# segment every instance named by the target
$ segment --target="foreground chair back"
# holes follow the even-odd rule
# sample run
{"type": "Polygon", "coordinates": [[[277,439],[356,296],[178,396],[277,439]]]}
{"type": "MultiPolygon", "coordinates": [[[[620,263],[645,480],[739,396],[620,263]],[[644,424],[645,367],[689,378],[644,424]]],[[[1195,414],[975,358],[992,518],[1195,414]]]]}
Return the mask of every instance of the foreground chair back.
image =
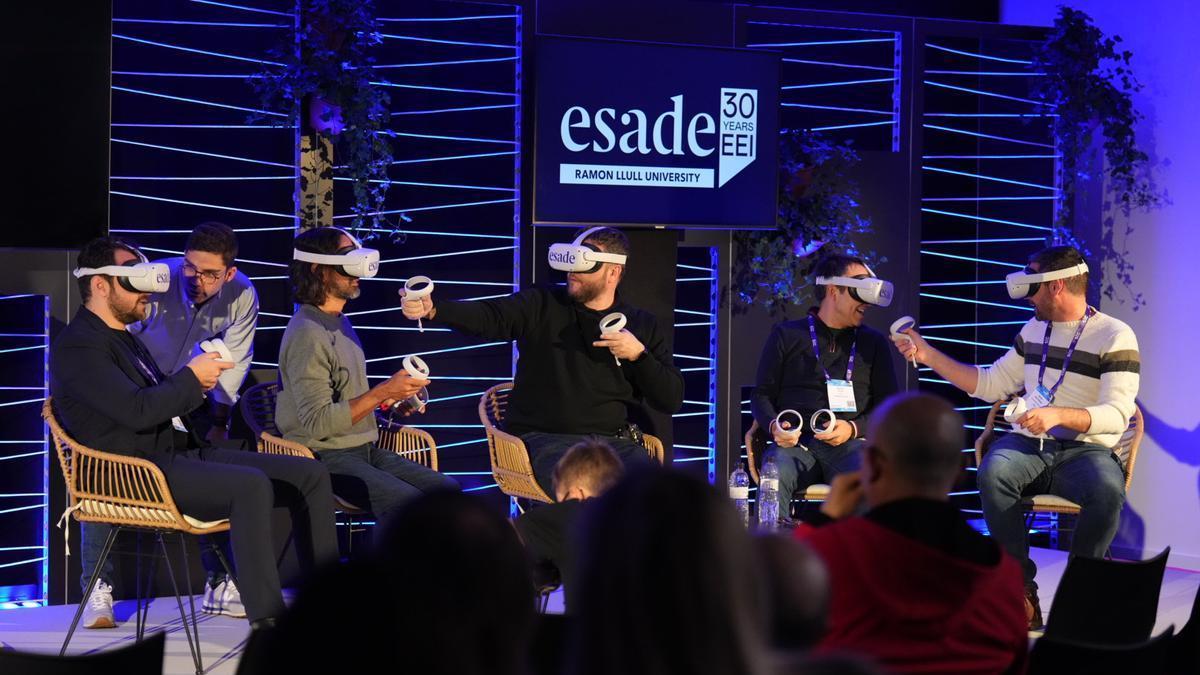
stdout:
{"type": "MultiPolygon", "coordinates": [[[[64,655],[82,614],[84,604],[95,586],[119,532],[129,530],[151,534],[162,550],[197,673],[203,671],[193,602],[190,623],[182,601],[163,537],[168,534],[187,535],[205,535],[229,531],[229,519],[205,522],[182,513],[174,502],[164,475],[158,467],[148,460],[95,450],[77,442],[66,433],[54,414],[52,398],[47,397],[41,413],[50,430],[66,484],[69,506],[67,513],[79,521],[113,525],[60,650],[60,656],[64,655]]],[[[143,639],[145,631],[145,615],[143,599],[138,597],[136,638],[143,639]]],[[[219,547],[213,549],[231,578],[235,578],[219,547]]],[[[186,547],[181,537],[180,546],[184,556],[184,569],[187,569],[186,547]]],[[[189,576],[185,573],[188,583],[188,596],[192,596],[189,576]]],[[[140,560],[137,578],[141,579],[140,560]]]]}
{"type": "Polygon", "coordinates": [[[1163,673],[1166,666],[1168,649],[1174,629],[1169,627],[1163,634],[1139,643],[1120,645],[1057,639],[1047,635],[1037,640],[1031,651],[1027,675],[1060,675],[1064,673],[1086,673],[1090,675],[1127,675],[1133,673],[1163,673]]]}
{"type": "Polygon", "coordinates": [[[165,643],[165,632],[154,632],[142,640],[114,649],[80,656],[56,656],[48,654],[38,654],[0,649],[0,673],[18,675],[92,675],[98,673],[119,673],[123,675],[159,675],[163,672],[165,643]]]}
{"type": "Polygon", "coordinates": [[[1056,639],[1114,645],[1137,644],[1149,639],[1156,620],[1161,586],[1170,547],[1147,561],[1120,561],[1079,557],[1071,558],[1055,593],[1048,620],[1045,635],[1056,639]]]}

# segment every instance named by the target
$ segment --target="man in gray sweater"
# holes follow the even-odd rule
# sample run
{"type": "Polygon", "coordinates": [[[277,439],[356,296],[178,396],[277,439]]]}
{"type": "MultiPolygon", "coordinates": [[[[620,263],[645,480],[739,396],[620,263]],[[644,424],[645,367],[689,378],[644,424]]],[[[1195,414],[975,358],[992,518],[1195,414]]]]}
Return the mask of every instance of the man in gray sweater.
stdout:
{"type": "MultiPolygon", "coordinates": [[[[374,387],[369,386],[361,343],[343,310],[346,302],[360,295],[358,275],[373,276],[373,272],[350,266],[293,260],[288,270],[294,296],[300,307],[287,325],[280,349],[281,390],[276,404],[276,424],[286,439],[301,443],[314,451],[330,470],[334,493],[344,500],[373,512],[381,524],[386,524],[402,504],[418,495],[438,489],[459,489],[456,481],[424,466],[377,447],[378,430],[373,412],[378,406],[406,400],[429,382],[413,378],[403,370],[374,387]]],[[[343,256],[363,248],[351,236],[338,228],[324,227],[307,231],[295,238],[296,257],[343,256]]]]}

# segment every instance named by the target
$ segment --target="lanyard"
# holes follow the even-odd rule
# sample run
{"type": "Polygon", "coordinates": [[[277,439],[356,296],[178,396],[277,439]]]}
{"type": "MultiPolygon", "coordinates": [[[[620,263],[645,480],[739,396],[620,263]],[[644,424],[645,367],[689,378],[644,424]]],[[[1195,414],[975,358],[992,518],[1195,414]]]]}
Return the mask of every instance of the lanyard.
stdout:
{"type": "MultiPolygon", "coordinates": [[[[815,329],[815,322],[811,312],[808,317],[810,336],[814,355],[824,374],[825,379],[827,382],[833,379],[822,362],[815,329]]],[[[850,382],[852,378],[854,362],[857,346],[857,330],[855,330],[852,345],[849,356],[845,381],[850,382]]]]}
{"type": "MultiPolygon", "coordinates": [[[[1079,324],[1064,356],[1059,378],[1049,391],[1048,402],[1053,400],[1057,390],[1062,383],[1064,379],[1075,350],[1089,319],[1095,314],[1095,310],[1089,306],[1079,324]]],[[[1052,330],[1052,322],[1048,321],[1043,339],[1041,359],[1038,377],[1038,386],[1043,388],[1043,380],[1047,364],[1048,348],[1052,330]]]]}

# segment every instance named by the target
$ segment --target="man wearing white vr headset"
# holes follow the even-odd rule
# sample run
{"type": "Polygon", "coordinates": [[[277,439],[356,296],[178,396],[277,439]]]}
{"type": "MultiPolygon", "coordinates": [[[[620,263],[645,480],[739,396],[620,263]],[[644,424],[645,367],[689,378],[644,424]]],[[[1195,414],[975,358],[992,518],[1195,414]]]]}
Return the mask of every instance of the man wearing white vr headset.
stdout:
{"type": "MultiPolygon", "coordinates": [[[[891,353],[885,336],[862,323],[868,306],[890,306],[893,292],[892,284],[876,277],[860,258],[832,253],[821,258],[814,268],[817,305],[804,319],[776,324],[764,346],[751,399],[752,411],[761,428],[767,430],[772,443],[766,452],[774,453],[779,472],[779,516],[789,520],[793,493],[815,483],[829,483],[838,474],[859,469],[870,413],[898,389],[891,353]],[[775,422],[778,412],[791,409],[802,414],[803,428],[781,428],[775,422]],[[810,422],[818,411],[831,410],[834,420],[832,427],[825,430],[812,429],[810,422]]],[[[825,416],[816,416],[823,426],[826,422],[825,416]]]]}
{"type": "Polygon", "coordinates": [[[1041,628],[1042,620],[1035,579],[1036,568],[1029,556],[1021,497],[1036,494],[1052,493],[1082,506],[1070,553],[1097,558],[1105,554],[1116,532],[1125,497],[1123,464],[1113,451],[1133,415],[1139,384],[1140,360],[1136,336],[1128,325],[1087,305],[1088,267],[1077,250],[1068,246],[1054,246],[1032,255],[1027,269],[1007,275],[1008,297],[1029,300],[1036,313],[1022,328],[1010,349],[989,367],[962,364],[932,347],[912,329],[893,341],[906,359],[916,358],[962,390],[988,402],[1019,395],[1025,411],[1013,419],[1013,432],[994,441],[977,472],[983,510],[991,535],[1023,565],[1026,586],[1026,610],[1031,629],[1041,628]]]}
{"type": "MultiPolygon", "coordinates": [[[[293,513],[301,561],[314,567],[337,559],[329,474],[323,467],[303,460],[213,447],[197,433],[189,415],[205,404],[205,393],[216,387],[221,373],[234,366],[214,353],[196,355],[175,373],[165,374],[142,341],[126,328],[146,318],[152,294],[168,292],[170,277],[166,264],[146,262],[141,253],[128,244],[106,237],[91,241],[80,251],[76,272],[84,304],[55,340],[50,356],[50,380],[55,414],[69,434],[79,442],[103,451],[143,458],[155,463],[165,476],[174,500],[184,514],[202,520],[230,519],[230,539],[244,610],[253,625],[270,624],[284,609],[278,572],[271,547],[270,514],[273,504],[286,505],[293,513]]],[[[98,595],[85,588],[92,616],[113,623],[110,603],[106,614],[93,604],[111,596],[111,591],[98,595]]],[[[102,566],[96,573],[98,584],[109,585],[102,566]]],[[[113,531],[104,546],[111,547],[113,531]]],[[[92,561],[93,570],[103,561],[92,561]]]]}
{"type": "Polygon", "coordinates": [[[380,252],[362,246],[352,235],[336,227],[310,229],[296,237],[289,275],[298,308],[285,329],[280,349],[280,387],[275,414],[276,425],[286,439],[298,442],[313,450],[331,473],[334,492],[345,501],[371,511],[382,525],[390,521],[405,503],[429,491],[459,488],[455,480],[375,445],[379,434],[374,411],[382,404],[390,405],[411,398],[430,382],[413,377],[403,369],[372,388],[367,379],[365,356],[358,338],[343,310],[347,302],[360,296],[359,280],[377,275],[380,252]]]}
{"type": "Polygon", "coordinates": [[[651,314],[623,302],[617,292],[629,253],[629,240],[617,229],[598,227],[583,231],[571,243],[551,245],[548,257],[551,268],[568,273],[566,288],[529,288],[503,298],[475,301],[434,301],[430,295],[404,298],[403,314],[411,320],[430,320],[488,340],[516,340],[520,354],[505,420],[505,431],[521,437],[530,453],[535,476],[548,495],[553,495],[552,473],[555,465],[570,447],[590,436],[603,437],[626,463],[646,461],[647,456],[628,420],[628,409],[644,402],[663,413],[675,413],[682,405],[683,379],[672,358],[666,337],[651,314]],[[601,320],[614,312],[625,316],[624,328],[601,332],[601,320]]]}

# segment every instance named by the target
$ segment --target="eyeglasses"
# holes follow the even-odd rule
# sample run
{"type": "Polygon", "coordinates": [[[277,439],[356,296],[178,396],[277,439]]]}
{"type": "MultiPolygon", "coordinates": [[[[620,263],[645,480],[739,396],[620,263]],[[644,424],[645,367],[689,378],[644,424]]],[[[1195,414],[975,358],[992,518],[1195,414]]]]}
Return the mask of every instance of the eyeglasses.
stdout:
{"type": "Polygon", "coordinates": [[[209,284],[216,284],[224,275],[226,271],[200,271],[190,263],[186,262],[182,265],[182,272],[185,277],[199,277],[202,283],[209,284]]]}

